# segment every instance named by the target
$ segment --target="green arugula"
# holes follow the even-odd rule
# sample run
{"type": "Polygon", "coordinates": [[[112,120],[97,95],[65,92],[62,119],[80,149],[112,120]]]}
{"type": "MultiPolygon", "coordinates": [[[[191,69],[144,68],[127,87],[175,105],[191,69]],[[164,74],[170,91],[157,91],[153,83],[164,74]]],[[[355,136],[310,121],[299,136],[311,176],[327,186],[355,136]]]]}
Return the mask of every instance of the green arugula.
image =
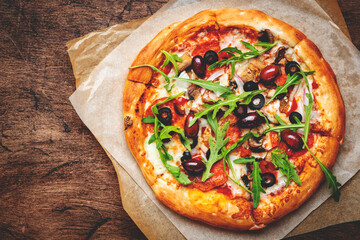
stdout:
{"type": "Polygon", "coordinates": [[[275,166],[279,168],[280,172],[286,176],[287,178],[286,187],[290,184],[290,180],[292,180],[300,186],[302,185],[301,181],[295,169],[296,166],[289,162],[288,157],[283,151],[278,150],[274,150],[271,152],[272,162],[275,166]]]}
{"type": "Polygon", "coordinates": [[[309,82],[307,78],[305,73],[301,70],[300,69],[300,73],[303,77],[305,81],[306,86],[308,91],[308,93],[305,93],[305,95],[308,100],[308,105],[306,105],[304,104],[305,115],[305,119],[304,136],[304,145],[303,149],[305,147],[305,143],[307,143],[309,131],[310,129],[310,117],[313,105],[313,100],[310,89],[309,82]]]}
{"type": "Polygon", "coordinates": [[[250,176],[250,178],[253,178],[252,183],[253,183],[252,186],[253,204],[253,208],[256,209],[259,203],[260,199],[260,192],[266,193],[261,184],[261,170],[259,166],[261,164],[257,161],[256,161],[255,157],[249,157],[247,158],[241,158],[234,160],[234,163],[253,163],[253,170],[250,176]]]}
{"type": "Polygon", "coordinates": [[[220,82],[216,82],[201,80],[190,79],[184,78],[173,77],[169,78],[171,79],[188,82],[199,86],[205,89],[206,89],[210,90],[214,92],[229,93],[233,92],[230,88],[223,86],[220,85],[220,82]]]}
{"type": "Polygon", "coordinates": [[[283,93],[287,93],[288,87],[292,86],[290,85],[295,85],[300,83],[301,82],[301,78],[304,76],[310,75],[314,73],[314,71],[309,71],[311,72],[303,72],[303,74],[302,74],[298,72],[294,73],[291,77],[289,73],[287,76],[287,79],[284,85],[280,86],[277,86],[275,93],[266,104],[267,105],[275,99],[279,94],[283,93]]]}
{"type": "Polygon", "coordinates": [[[177,62],[181,62],[183,61],[177,54],[173,54],[163,50],[161,52],[164,54],[166,58],[162,66],[161,66],[162,68],[166,66],[170,61],[174,67],[175,71],[175,76],[178,76],[178,67],[177,62]]]}
{"type": "Polygon", "coordinates": [[[231,74],[230,79],[232,79],[235,73],[235,64],[236,62],[240,62],[248,59],[256,57],[267,51],[276,45],[277,45],[277,42],[272,44],[271,43],[259,42],[252,45],[251,44],[247,42],[241,41],[244,46],[250,50],[250,51],[247,52],[243,52],[236,47],[229,47],[222,49],[219,53],[226,51],[228,53],[232,56],[231,58],[218,61],[208,67],[208,70],[212,70],[216,68],[217,67],[221,67],[225,65],[227,66],[230,65],[231,67],[231,74]],[[266,48],[260,51],[253,46],[257,46],[265,47],[266,48]],[[234,53],[238,53],[237,57],[234,53]]]}
{"type": "Polygon", "coordinates": [[[205,163],[206,168],[204,172],[201,180],[204,182],[214,174],[215,173],[210,173],[210,171],[213,165],[223,157],[223,156],[222,152],[219,155],[219,151],[222,151],[226,144],[229,140],[229,138],[224,139],[225,136],[230,123],[230,120],[221,127],[218,124],[216,119],[215,118],[211,118],[209,113],[209,117],[208,121],[210,126],[213,130],[215,134],[215,142],[212,136],[210,136],[209,140],[209,144],[210,154],[209,159],[205,163]]]}
{"type": "Polygon", "coordinates": [[[243,158],[239,158],[232,161],[235,163],[243,163],[241,164],[248,163],[253,163],[255,161],[255,157],[241,157],[243,158]]]}
{"type": "Polygon", "coordinates": [[[246,105],[250,103],[252,98],[253,97],[258,94],[262,92],[266,91],[266,89],[261,89],[263,90],[258,90],[249,92],[245,92],[239,95],[229,94],[225,93],[220,96],[225,98],[225,100],[219,100],[217,101],[213,104],[205,104],[203,105],[206,109],[202,111],[195,114],[194,119],[190,122],[189,127],[191,127],[196,121],[198,119],[210,112],[213,111],[212,116],[214,119],[216,115],[220,108],[220,107],[224,106],[228,106],[229,108],[225,113],[223,117],[225,118],[227,116],[236,108],[237,104],[244,104],[246,105]],[[238,102],[243,99],[245,100],[242,102],[238,102]]]}
{"type": "Polygon", "coordinates": [[[329,189],[331,189],[332,195],[332,196],[337,203],[339,201],[340,193],[339,187],[342,185],[338,182],[337,181],[336,176],[333,175],[332,171],[323,164],[313,153],[310,149],[305,141],[304,137],[302,137],[306,148],[312,156],[317,162],[320,166],[320,167],[324,174],[327,180],[329,185],[329,189]]]}
{"type": "Polygon", "coordinates": [[[266,192],[261,185],[261,170],[259,166],[260,163],[256,161],[254,161],[253,164],[253,170],[250,176],[251,177],[253,178],[252,193],[253,191],[253,208],[256,209],[260,201],[260,192],[265,193],[267,193],[266,192]]]}
{"type": "Polygon", "coordinates": [[[157,106],[172,100],[185,93],[183,92],[175,95],[170,96],[164,100],[158,103],[151,107],[152,112],[155,116],[149,116],[142,119],[141,121],[145,123],[154,123],[154,134],[149,138],[148,145],[156,141],[156,147],[159,153],[161,160],[165,167],[181,184],[186,185],[192,183],[188,177],[185,173],[181,172],[179,167],[170,164],[167,162],[173,159],[173,158],[168,152],[165,145],[163,141],[165,139],[171,138],[170,132],[174,132],[178,133],[183,144],[188,150],[191,150],[190,144],[188,140],[185,135],[184,130],[178,127],[172,126],[166,126],[160,122],[157,116],[159,113],[157,106]],[[163,128],[159,131],[161,126],[163,128]]]}

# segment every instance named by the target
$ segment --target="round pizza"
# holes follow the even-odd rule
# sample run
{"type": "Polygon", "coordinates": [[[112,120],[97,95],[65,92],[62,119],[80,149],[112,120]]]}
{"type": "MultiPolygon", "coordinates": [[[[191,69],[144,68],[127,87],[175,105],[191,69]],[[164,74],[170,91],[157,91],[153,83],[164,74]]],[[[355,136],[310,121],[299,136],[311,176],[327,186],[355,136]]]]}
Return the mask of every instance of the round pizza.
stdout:
{"type": "Polygon", "coordinates": [[[329,64],[325,61],[316,45],[297,29],[260,11],[232,9],[204,10],[185,21],[175,23],[164,29],[141,50],[130,68],[126,81],[123,99],[124,123],[126,140],[146,179],[158,199],[165,205],[184,216],[223,228],[241,230],[261,229],[296,209],[312,195],[325,177],[335,199],[339,198],[339,184],[329,168],[333,166],[344,135],[344,104],[336,82],[336,78],[329,64]]]}

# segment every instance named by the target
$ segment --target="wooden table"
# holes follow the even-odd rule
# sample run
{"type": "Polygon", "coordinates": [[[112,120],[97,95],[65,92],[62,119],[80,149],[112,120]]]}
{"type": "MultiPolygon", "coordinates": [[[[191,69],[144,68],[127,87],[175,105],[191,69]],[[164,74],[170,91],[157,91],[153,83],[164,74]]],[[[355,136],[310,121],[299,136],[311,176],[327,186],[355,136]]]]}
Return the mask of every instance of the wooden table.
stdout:
{"type": "MultiPolygon", "coordinates": [[[[0,239],[88,239],[92,238],[111,239],[146,239],[122,208],[117,178],[113,166],[101,147],[73,110],[68,98],[75,89],[75,82],[65,44],[69,40],[106,27],[151,15],[167,2],[167,0],[151,1],[137,0],[114,1],[50,0],[25,1],[17,0],[1,0],[0,5],[0,164],[0,239]]],[[[360,7],[358,0],[341,0],[339,3],[355,45],[360,50],[360,7]]],[[[304,235],[308,238],[347,237],[359,235],[360,223],[346,223],[304,235]]]]}

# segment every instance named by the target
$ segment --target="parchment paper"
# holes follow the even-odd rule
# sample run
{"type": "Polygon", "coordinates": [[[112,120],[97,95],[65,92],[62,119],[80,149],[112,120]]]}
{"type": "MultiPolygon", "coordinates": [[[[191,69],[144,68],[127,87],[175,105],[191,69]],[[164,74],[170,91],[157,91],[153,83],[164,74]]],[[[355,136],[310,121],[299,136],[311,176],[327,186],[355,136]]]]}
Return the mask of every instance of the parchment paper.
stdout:
{"type": "MultiPolygon", "coordinates": [[[[223,2],[208,1],[155,15],[113,51],[91,72],[86,80],[72,96],[71,100],[80,117],[99,140],[102,145],[106,148],[134,179],[140,187],[178,229],[188,238],[204,239],[209,237],[217,239],[242,236],[249,238],[261,237],[272,238],[282,238],[305,217],[330,195],[325,186],[308,202],[299,210],[263,231],[255,233],[237,233],[213,228],[184,218],[174,213],[159,203],[154,197],[151,190],[144,180],[140,171],[128,150],[122,134],[117,133],[122,132],[121,99],[123,84],[128,67],[139,50],[160,30],[172,22],[182,20],[205,8],[232,7],[237,7],[245,9],[260,9],[272,16],[282,19],[298,28],[318,45],[336,73],[347,107],[353,107],[347,113],[347,130],[345,142],[334,170],[340,182],[344,184],[359,168],[359,147],[355,140],[357,140],[356,131],[349,131],[349,125],[355,129],[360,124],[355,121],[359,114],[359,107],[352,103],[358,103],[358,97],[354,94],[359,88],[359,76],[354,70],[359,68],[359,53],[356,49],[333,25],[329,24],[329,19],[318,6],[314,5],[311,1],[306,1],[300,8],[295,6],[294,2],[279,3],[282,1],[272,1],[271,5],[261,1],[255,1],[251,3],[240,1],[229,1],[223,2]],[[280,9],[273,6],[281,6],[287,8],[287,12],[280,9]],[[302,26],[315,26],[319,28],[305,29],[302,26]],[[338,56],[345,51],[344,56],[338,56]],[[333,51],[325,51],[329,49],[333,51]]],[[[139,200],[139,206],[144,203],[149,199],[145,198],[139,200]]],[[[160,225],[152,223],[148,224],[152,228],[160,225]]],[[[80,47],[81,43],[73,45],[74,49],[80,47]]]]}

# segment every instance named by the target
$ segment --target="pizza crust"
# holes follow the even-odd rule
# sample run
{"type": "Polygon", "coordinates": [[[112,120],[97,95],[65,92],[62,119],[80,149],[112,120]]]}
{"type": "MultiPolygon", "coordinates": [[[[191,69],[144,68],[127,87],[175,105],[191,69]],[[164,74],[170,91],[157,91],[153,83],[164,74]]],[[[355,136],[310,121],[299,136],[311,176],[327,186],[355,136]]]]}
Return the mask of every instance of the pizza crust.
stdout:
{"type": "MultiPolygon", "coordinates": [[[[143,95],[150,86],[153,72],[150,68],[144,67],[130,70],[125,84],[123,103],[124,118],[130,118],[132,125],[126,124],[125,137],[131,151],[138,163],[148,183],[152,188],[157,198],[164,204],[181,215],[204,222],[213,226],[237,230],[253,230],[262,228],[292,211],[296,209],[312,195],[324,177],[318,165],[310,160],[305,166],[303,171],[300,175],[303,185],[300,187],[293,183],[281,194],[273,198],[269,204],[262,200],[257,209],[252,210],[252,202],[242,198],[232,199],[214,190],[206,192],[184,186],[178,183],[172,176],[168,177],[155,174],[154,169],[146,154],[143,144],[147,136],[146,125],[140,121],[144,117],[146,100],[143,95]]],[[[330,167],[334,164],[338,149],[343,140],[345,115],[343,102],[337,85],[335,76],[330,67],[323,58],[318,48],[299,31],[291,26],[277,19],[268,16],[262,12],[253,10],[224,9],[205,10],[182,22],[172,24],[163,30],[141,50],[131,66],[149,64],[159,68],[164,58],[160,50],[168,50],[188,37],[190,32],[197,31],[203,28],[212,28],[219,29],[223,27],[247,25],[259,30],[268,28],[279,37],[288,41],[288,45],[293,46],[297,54],[303,61],[308,68],[316,71],[314,76],[319,86],[315,93],[317,104],[327,120],[321,122],[324,129],[329,131],[330,136],[324,137],[313,146],[314,151],[321,162],[330,167]],[[326,104],[320,105],[324,100],[326,104]]]]}

